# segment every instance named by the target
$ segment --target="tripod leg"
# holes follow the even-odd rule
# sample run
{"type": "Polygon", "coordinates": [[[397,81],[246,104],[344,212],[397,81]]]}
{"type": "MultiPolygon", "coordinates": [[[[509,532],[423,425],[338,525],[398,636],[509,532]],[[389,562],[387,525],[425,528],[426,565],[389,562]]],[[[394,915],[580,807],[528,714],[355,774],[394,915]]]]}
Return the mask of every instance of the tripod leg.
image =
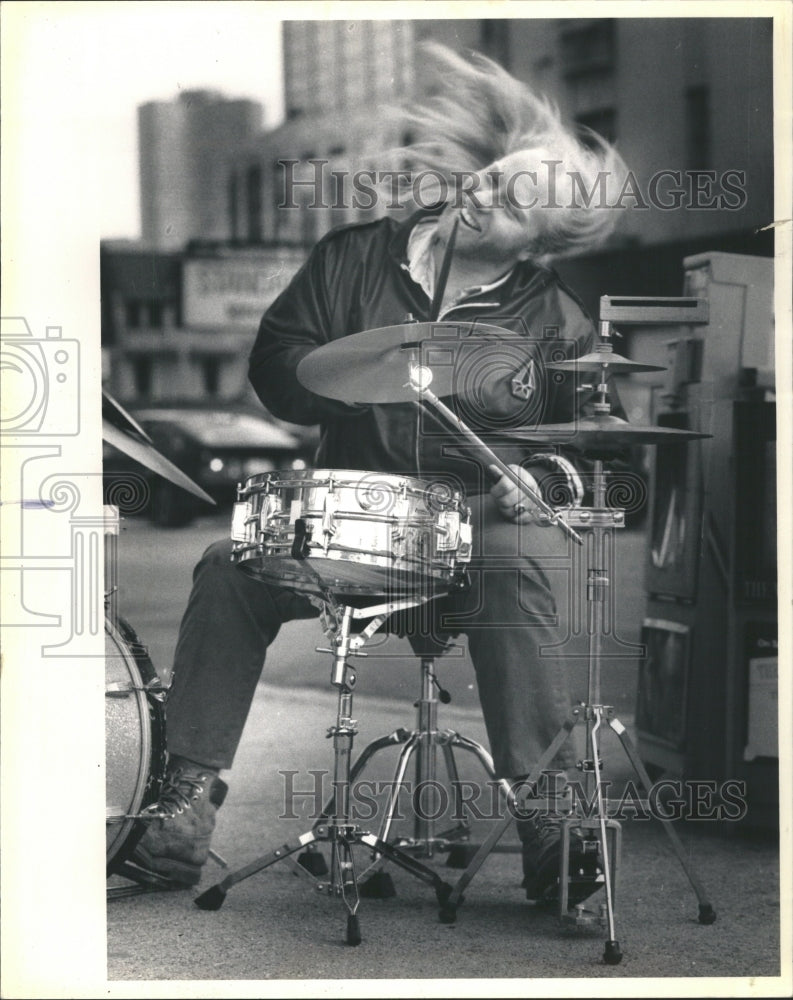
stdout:
{"type": "MultiPolygon", "coordinates": [[[[676,831],[672,825],[672,820],[664,817],[659,816],[677,857],[698,899],[699,905],[699,922],[703,924],[712,924],[716,919],[716,913],[708,899],[704,889],[698,878],[689,865],[682,844],[676,831]]],[[[617,735],[635,771],[639,777],[646,792],[650,795],[652,783],[631,739],[626,729],[618,719],[614,718],[609,721],[609,725],[617,735]]]]}
{"type": "Polygon", "coordinates": [[[228,891],[231,887],[264,869],[271,866],[313,843],[316,839],[314,832],[310,831],[294,841],[288,842],[249,863],[249,864],[231,873],[218,883],[208,889],[194,900],[195,904],[201,909],[210,910],[218,910],[222,905],[228,891]]]}
{"type": "MultiPolygon", "coordinates": [[[[392,783],[384,816],[379,833],[379,840],[384,842],[388,839],[398,803],[399,794],[404,782],[405,776],[410,759],[417,748],[420,737],[420,733],[414,732],[408,736],[400,753],[394,778],[392,783]]],[[[371,864],[362,872],[362,876],[373,874],[382,866],[383,860],[382,855],[375,853],[371,864]]],[[[390,889],[384,890],[391,894],[390,889]]]]}
{"type": "MultiPolygon", "coordinates": [[[[477,851],[469,866],[461,875],[439,915],[442,922],[453,923],[456,918],[456,908],[463,900],[463,891],[472,880],[515,817],[514,811],[516,803],[515,794],[511,791],[505,796],[507,803],[507,809],[505,817],[498,821],[477,851]]],[[[538,761],[534,773],[540,776],[556,755],[578,721],[579,712],[576,708],[563,724],[556,736],[538,761]]]]}
{"type": "MultiPolygon", "coordinates": [[[[381,750],[406,743],[411,734],[407,729],[400,728],[388,735],[379,738],[369,743],[359,755],[351,769],[350,776],[350,783],[354,782],[361,774],[370,760],[381,750]]],[[[314,826],[325,823],[335,809],[335,792],[323,807],[322,812],[314,826]]]]}
{"type": "MultiPolygon", "coordinates": [[[[454,840],[468,840],[473,812],[469,802],[464,798],[454,753],[455,748],[464,750],[474,755],[479,761],[488,777],[491,791],[498,785],[491,757],[482,745],[455,732],[446,732],[442,738],[442,748],[454,801],[454,818],[458,821],[456,826],[440,835],[445,839],[454,840]]],[[[477,847],[467,843],[455,843],[450,846],[446,866],[451,868],[466,869],[475,856],[477,847]]],[[[501,791],[508,796],[510,791],[510,783],[503,781],[501,791]]],[[[491,810],[495,807],[495,802],[490,801],[491,810]]]]}
{"type": "Polygon", "coordinates": [[[598,822],[605,883],[608,936],[604,954],[604,958],[607,964],[619,964],[622,954],[616,936],[614,912],[612,861],[610,854],[606,828],[607,825],[601,778],[598,734],[602,719],[602,709],[597,709],[596,722],[591,732],[592,759],[594,770],[598,808],[598,822]]]}
{"type": "Polygon", "coordinates": [[[492,757],[481,744],[457,733],[453,733],[449,741],[450,745],[467,751],[473,754],[478,758],[489,778],[496,780],[496,775],[492,757]]]}
{"type": "Polygon", "coordinates": [[[437,873],[408,854],[395,846],[369,833],[358,836],[361,842],[372,848],[374,852],[383,855],[408,872],[433,887],[439,904],[444,905],[451,891],[451,886],[440,878],[437,873]]]}

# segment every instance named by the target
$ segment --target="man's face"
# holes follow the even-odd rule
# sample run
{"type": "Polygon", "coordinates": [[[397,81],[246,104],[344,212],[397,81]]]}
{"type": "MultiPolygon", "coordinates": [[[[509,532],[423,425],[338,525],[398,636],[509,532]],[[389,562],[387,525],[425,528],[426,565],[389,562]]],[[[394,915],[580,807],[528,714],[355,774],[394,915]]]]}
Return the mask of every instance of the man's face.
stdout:
{"type": "Polygon", "coordinates": [[[474,178],[466,177],[462,195],[457,191],[439,218],[438,234],[445,242],[450,235],[454,220],[459,219],[454,254],[466,258],[477,258],[488,265],[503,264],[505,269],[517,262],[530,256],[529,248],[540,234],[540,221],[544,196],[542,156],[529,156],[522,151],[507,155],[480,171],[474,178]]]}

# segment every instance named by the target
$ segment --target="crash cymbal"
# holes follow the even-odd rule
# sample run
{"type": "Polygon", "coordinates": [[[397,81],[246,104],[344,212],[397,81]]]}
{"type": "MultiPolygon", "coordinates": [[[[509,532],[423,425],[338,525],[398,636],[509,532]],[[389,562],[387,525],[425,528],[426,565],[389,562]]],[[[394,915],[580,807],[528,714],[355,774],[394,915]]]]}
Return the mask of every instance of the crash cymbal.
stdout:
{"type": "Polygon", "coordinates": [[[432,372],[431,389],[438,397],[453,396],[462,356],[486,349],[495,338],[507,352],[514,343],[516,365],[525,360],[525,338],[505,329],[479,323],[469,324],[424,322],[379,328],[344,337],[316,349],[302,359],[297,368],[298,381],[316,394],[350,403],[394,403],[416,401],[417,395],[407,384],[411,363],[428,367],[432,372]]]}
{"type": "Polygon", "coordinates": [[[103,439],[108,443],[152,471],[203,500],[215,506],[216,501],[176,466],[159,453],[147,437],[141,438],[134,432],[115,425],[105,417],[103,421],[103,439]]]}
{"type": "Polygon", "coordinates": [[[546,363],[545,367],[551,370],[587,372],[599,372],[606,365],[608,374],[634,373],[665,370],[664,366],[651,365],[637,362],[610,351],[598,351],[593,353],[581,356],[580,358],[557,362],[546,363]]]}
{"type": "Polygon", "coordinates": [[[102,418],[122,431],[132,432],[152,444],[151,439],[141,426],[106,390],[102,388],[102,418]]]}
{"type": "Polygon", "coordinates": [[[568,423],[544,424],[531,428],[515,428],[501,432],[506,438],[540,444],[566,444],[584,451],[606,451],[643,444],[668,444],[685,443],[691,440],[708,438],[713,435],[696,431],[662,426],[632,424],[612,414],[598,414],[568,423]]]}

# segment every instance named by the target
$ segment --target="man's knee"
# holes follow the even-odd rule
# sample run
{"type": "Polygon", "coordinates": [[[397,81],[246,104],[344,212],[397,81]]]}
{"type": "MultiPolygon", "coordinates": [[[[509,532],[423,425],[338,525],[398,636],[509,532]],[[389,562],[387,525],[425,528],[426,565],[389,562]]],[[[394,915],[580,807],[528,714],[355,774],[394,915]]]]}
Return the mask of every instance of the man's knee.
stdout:
{"type": "Polygon", "coordinates": [[[231,540],[222,539],[209,545],[194,568],[194,580],[200,575],[224,573],[233,567],[231,561],[231,540]]]}

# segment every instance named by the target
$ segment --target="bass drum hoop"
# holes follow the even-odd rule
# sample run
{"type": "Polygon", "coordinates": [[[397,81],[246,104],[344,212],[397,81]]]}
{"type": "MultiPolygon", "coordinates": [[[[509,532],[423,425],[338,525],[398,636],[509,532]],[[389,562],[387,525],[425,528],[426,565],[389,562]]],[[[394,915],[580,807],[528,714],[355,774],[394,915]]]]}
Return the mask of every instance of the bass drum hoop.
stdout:
{"type": "MultiPolygon", "coordinates": [[[[126,733],[112,732],[112,713],[108,712],[110,702],[116,697],[127,697],[117,683],[111,687],[110,676],[110,663],[107,658],[107,652],[115,647],[115,660],[124,664],[121,672],[129,682],[128,694],[134,697],[137,714],[138,728],[135,734],[138,753],[138,767],[129,799],[122,804],[126,814],[133,817],[158,798],[165,771],[166,757],[164,697],[165,691],[146,649],[129,623],[118,616],[115,627],[111,619],[105,618],[106,651],[106,745],[107,781],[111,779],[109,755],[111,740],[120,741],[126,733]]],[[[106,835],[106,867],[108,876],[131,854],[144,830],[143,824],[132,817],[119,823],[117,832],[112,838],[106,835]]],[[[115,820],[110,813],[111,802],[107,800],[108,814],[105,822],[109,824],[115,820]]],[[[113,673],[120,673],[117,666],[113,673]]],[[[106,788],[107,799],[110,789],[106,788]]]]}

